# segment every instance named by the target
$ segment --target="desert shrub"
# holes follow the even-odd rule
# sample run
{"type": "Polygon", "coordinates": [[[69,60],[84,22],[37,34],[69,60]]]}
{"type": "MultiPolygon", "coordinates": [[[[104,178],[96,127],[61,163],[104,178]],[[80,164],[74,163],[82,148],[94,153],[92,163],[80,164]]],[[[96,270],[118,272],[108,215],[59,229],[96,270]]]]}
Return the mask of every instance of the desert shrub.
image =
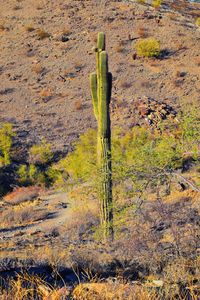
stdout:
{"type": "Polygon", "coordinates": [[[27,166],[25,165],[20,165],[17,171],[17,175],[19,176],[19,181],[23,183],[26,183],[28,181],[27,170],[27,166]]]}
{"type": "Polygon", "coordinates": [[[46,38],[50,37],[50,34],[44,30],[42,29],[38,29],[37,32],[37,36],[39,40],[42,40],[46,38]]]}
{"type": "Polygon", "coordinates": [[[24,187],[18,188],[12,192],[8,194],[4,197],[4,200],[5,202],[10,204],[13,205],[19,204],[23,202],[30,201],[37,198],[38,197],[40,192],[40,188],[36,186],[33,186],[29,187],[24,187]]]}
{"type": "Polygon", "coordinates": [[[27,26],[26,24],[25,29],[27,32],[31,32],[35,30],[35,28],[30,24],[28,25],[27,26]]]}
{"type": "Polygon", "coordinates": [[[138,55],[144,57],[155,57],[159,56],[160,52],[160,43],[154,38],[145,38],[147,39],[142,39],[137,42],[135,46],[138,55]]]}
{"type": "Polygon", "coordinates": [[[200,122],[199,109],[195,104],[191,104],[189,108],[184,108],[184,114],[181,115],[180,131],[181,133],[181,145],[183,154],[190,154],[194,159],[198,159],[199,155],[200,139],[200,122]]]}
{"type": "Polygon", "coordinates": [[[74,105],[75,109],[78,110],[82,110],[83,106],[83,101],[81,100],[77,100],[74,105]]]}
{"type": "MultiPolygon", "coordinates": [[[[172,124],[160,125],[160,131],[152,133],[149,128],[143,127],[135,127],[127,132],[117,128],[113,129],[112,144],[113,179],[116,184],[122,181],[131,180],[136,183],[148,180],[155,177],[160,174],[182,168],[184,160],[185,153],[189,151],[194,160],[198,158],[200,134],[200,124],[197,111],[193,109],[180,117],[180,123],[172,124]]],[[[98,176],[96,169],[96,131],[91,129],[81,136],[79,141],[76,143],[74,151],[65,158],[50,168],[49,172],[57,183],[75,182],[85,182],[92,179],[95,183],[95,177],[98,176]]]]}
{"type": "Polygon", "coordinates": [[[30,148],[29,153],[30,160],[32,163],[39,164],[46,164],[51,161],[51,160],[53,156],[51,145],[44,140],[39,144],[35,145],[34,145],[30,148]]]}
{"type": "Polygon", "coordinates": [[[10,160],[12,143],[13,138],[15,135],[13,131],[12,125],[8,123],[5,123],[0,129],[0,167],[3,166],[9,165],[10,164],[10,160]]]}
{"type": "Polygon", "coordinates": [[[33,164],[29,164],[31,165],[20,165],[17,171],[17,174],[19,179],[19,183],[25,185],[38,184],[42,182],[39,182],[39,177],[38,179],[39,173],[40,175],[38,168],[33,164]]]}
{"type": "Polygon", "coordinates": [[[28,185],[32,185],[49,186],[51,183],[52,179],[55,180],[55,175],[56,171],[52,170],[51,170],[50,166],[52,162],[53,154],[50,144],[43,141],[41,142],[43,143],[32,146],[29,151],[29,163],[25,164],[19,165],[17,172],[18,180],[18,184],[27,186],[28,185]]]}
{"type": "Polygon", "coordinates": [[[196,24],[199,28],[200,26],[200,16],[198,19],[197,17],[196,24]]]}
{"type": "Polygon", "coordinates": [[[29,205],[25,207],[12,207],[2,213],[1,220],[2,220],[2,224],[4,227],[11,226],[25,225],[25,224],[44,219],[45,218],[48,216],[48,212],[46,211],[40,211],[35,209],[35,204],[30,204],[29,202],[29,205]]]}
{"type": "Polygon", "coordinates": [[[152,2],[152,6],[155,8],[157,8],[161,6],[162,2],[162,0],[153,0],[152,2]]]}
{"type": "Polygon", "coordinates": [[[137,2],[141,4],[145,4],[146,0],[137,0],[137,2]]]}
{"type": "Polygon", "coordinates": [[[148,36],[148,32],[147,28],[143,27],[139,27],[137,31],[138,35],[142,38],[146,38],[148,36]]]}
{"type": "Polygon", "coordinates": [[[90,178],[92,174],[94,175],[96,171],[96,134],[95,130],[90,129],[90,130],[81,136],[79,141],[75,145],[75,150],[72,152],[65,158],[60,161],[49,169],[49,174],[51,174],[52,178],[54,177],[56,181],[65,182],[67,178],[69,179],[86,181],[90,178]],[[64,176],[63,181],[61,173],[64,176]]]}

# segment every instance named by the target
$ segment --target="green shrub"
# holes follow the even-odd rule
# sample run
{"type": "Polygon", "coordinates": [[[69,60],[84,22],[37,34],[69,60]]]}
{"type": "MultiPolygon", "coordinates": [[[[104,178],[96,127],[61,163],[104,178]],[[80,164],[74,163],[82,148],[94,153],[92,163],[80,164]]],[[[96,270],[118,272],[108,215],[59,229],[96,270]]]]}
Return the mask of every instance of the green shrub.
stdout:
{"type": "Polygon", "coordinates": [[[152,2],[152,6],[155,8],[159,8],[161,6],[162,2],[162,0],[153,0],[152,2]]]}
{"type": "Polygon", "coordinates": [[[20,165],[17,171],[18,179],[19,183],[26,186],[29,185],[35,185],[33,184],[40,185],[46,185],[48,180],[48,178],[46,175],[45,171],[43,171],[39,170],[39,168],[32,164],[28,165],[20,165]]]}
{"type": "Polygon", "coordinates": [[[160,52],[160,43],[154,38],[145,38],[147,39],[142,39],[137,42],[135,47],[138,55],[144,57],[155,57],[159,56],[160,52]]]}
{"type": "Polygon", "coordinates": [[[13,131],[12,125],[8,123],[5,123],[0,129],[0,167],[5,166],[10,164],[10,160],[12,143],[13,138],[15,135],[13,131]]]}
{"type": "Polygon", "coordinates": [[[86,181],[91,178],[91,174],[95,175],[96,165],[96,131],[91,129],[81,136],[79,141],[75,145],[75,150],[72,152],[65,158],[60,161],[49,169],[49,174],[51,178],[55,178],[57,182],[60,181],[61,183],[63,176],[63,181],[64,183],[68,177],[74,180],[79,180],[86,181]]]}
{"type": "Polygon", "coordinates": [[[38,171],[36,166],[32,164],[30,165],[26,165],[22,164],[24,165],[20,165],[17,171],[18,178],[20,183],[24,185],[28,185],[37,183],[37,181],[38,171]]]}
{"type": "Polygon", "coordinates": [[[146,0],[137,0],[137,2],[141,4],[145,4],[146,0]]]}
{"type": "Polygon", "coordinates": [[[18,169],[17,174],[19,178],[19,182],[23,184],[26,184],[28,181],[28,173],[27,166],[25,165],[20,165],[18,169]]]}
{"type": "MultiPolygon", "coordinates": [[[[179,117],[180,123],[166,124],[162,129],[162,133],[151,132],[151,130],[145,127],[134,127],[131,131],[125,132],[120,129],[114,127],[112,141],[112,150],[113,180],[114,184],[118,184],[127,180],[132,180],[136,185],[140,185],[144,180],[156,178],[160,174],[182,168],[183,164],[183,159],[186,152],[190,151],[193,158],[196,159],[199,147],[200,133],[200,124],[198,116],[198,111],[192,108],[192,110],[179,117]]],[[[68,155],[58,163],[54,165],[48,170],[49,174],[53,181],[64,184],[67,182],[84,182],[93,181],[98,179],[98,175],[96,171],[96,131],[90,129],[88,132],[81,136],[73,152],[68,155]]]]}
{"type": "Polygon", "coordinates": [[[51,161],[52,157],[53,159],[52,147],[51,149],[51,144],[47,143],[44,139],[41,144],[33,145],[30,149],[29,153],[30,159],[31,162],[35,164],[46,164],[51,161]]]}
{"type": "Polygon", "coordinates": [[[200,26],[200,17],[198,17],[196,21],[196,24],[199,28],[200,26]]]}

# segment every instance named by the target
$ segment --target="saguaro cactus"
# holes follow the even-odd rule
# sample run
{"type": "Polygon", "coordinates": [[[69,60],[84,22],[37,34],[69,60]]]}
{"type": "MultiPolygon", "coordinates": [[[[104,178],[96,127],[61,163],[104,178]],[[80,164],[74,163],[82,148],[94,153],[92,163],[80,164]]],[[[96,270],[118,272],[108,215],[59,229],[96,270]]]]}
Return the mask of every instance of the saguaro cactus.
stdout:
{"type": "Polygon", "coordinates": [[[96,73],[92,73],[90,76],[90,83],[94,112],[98,124],[97,147],[97,159],[99,168],[100,180],[99,196],[100,204],[100,214],[102,229],[103,227],[104,237],[107,239],[113,239],[113,216],[112,193],[112,176],[111,153],[111,138],[110,117],[109,106],[111,97],[112,83],[112,74],[108,72],[108,56],[105,50],[105,35],[102,31],[98,35],[97,48],[95,48],[96,56],[96,73]]]}

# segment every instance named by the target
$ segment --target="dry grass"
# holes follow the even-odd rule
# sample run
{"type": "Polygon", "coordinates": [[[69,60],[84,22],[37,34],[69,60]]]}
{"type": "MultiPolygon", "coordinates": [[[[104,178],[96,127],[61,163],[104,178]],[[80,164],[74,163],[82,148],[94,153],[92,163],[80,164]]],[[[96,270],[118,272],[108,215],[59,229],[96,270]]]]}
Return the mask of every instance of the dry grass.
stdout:
{"type": "Polygon", "coordinates": [[[177,20],[177,14],[173,12],[170,12],[168,15],[170,19],[170,20],[175,21],[177,20]]]}
{"type": "Polygon", "coordinates": [[[12,192],[6,195],[3,199],[6,203],[8,203],[12,205],[16,205],[26,201],[30,201],[37,198],[39,195],[42,189],[36,186],[32,186],[30,187],[24,187],[18,188],[12,192]]]}
{"type": "Polygon", "coordinates": [[[44,89],[40,91],[39,95],[44,101],[48,101],[52,99],[53,95],[52,91],[49,89],[44,89]]]}
{"type": "Polygon", "coordinates": [[[64,35],[70,35],[72,33],[71,29],[67,28],[63,28],[62,33],[64,35]]]}
{"type": "Polygon", "coordinates": [[[48,211],[40,210],[36,209],[38,204],[38,201],[37,201],[30,203],[30,202],[26,204],[26,206],[19,205],[14,207],[11,207],[5,210],[0,214],[1,216],[1,227],[4,228],[12,227],[21,226],[27,225],[36,221],[45,219],[48,215],[48,211]]]}
{"type": "Polygon", "coordinates": [[[38,29],[36,33],[39,40],[43,40],[43,39],[51,37],[50,36],[50,34],[44,30],[42,29],[38,29]]]}
{"type": "Polygon", "coordinates": [[[184,79],[176,79],[173,81],[173,85],[177,88],[181,88],[182,87],[184,83],[184,79]]]}
{"type": "Polygon", "coordinates": [[[83,101],[81,100],[77,100],[74,105],[75,109],[78,110],[78,111],[83,109],[83,101]]]}
{"type": "Polygon", "coordinates": [[[66,298],[69,294],[69,289],[65,286],[66,287],[56,289],[42,279],[37,276],[31,276],[27,274],[20,275],[18,274],[16,280],[11,280],[9,284],[9,288],[7,291],[3,291],[3,292],[0,299],[3,300],[34,300],[38,299],[43,300],[57,300],[66,299],[66,298]]]}
{"type": "Polygon", "coordinates": [[[7,27],[3,24],[5,23],[1,23],[0,26],[0,32],[6,31],[7,29],[7,27]]]}
{"type": "Polygon", "coordinates": [[[36,73],[36,74],[40,74],[44,71],[44,67],[39,63],[35,64],[32,66],[32,71],[36,73]]]}
{"type": "Polygon", "coordinates": [[[138,34],[140,38],[144,38],[148,37],[148,29],[144,27],[139,27],[137,30],[137,34],[138,34]]]}
{"type": "Polygon", "coordinates": [[[91,227],[95,227],[98,223],[98,214],[99,216],[98,204],[96,200],[96,196],[92,190],[91,193],[90,197],[88,197],[90,189],[91,188],[82,186],[80,187],[75,189],[70,192],[69,196],[71,200],[72,205],[72,209],[70,217],[70,220],[67,221],[65,225],[65,231],[67,234],[69,240],[80,239],[84,238],[84,236],[87,236],[89,232],[90,233],[94,232],[94,228],[91,227]]]}
{"type": "Polygon", "coordinates": [[[22,9],[22,6],[18,5],[15,5],[13,8],[13,10],[18,10],[22,9]]]}
{"type": "Polygon", "coordinates": [[[33,25],[30,24],[25,26],[25,30],[28,32],[33,32],[35,29],[33,25]]]}
{"type": "Polygon", "coordinates": [[[1,300],[11,300],[15,299],[20,300],[35,300],[37,298],[44,300],[59,300],[63,299],[82,300],[153,300],[161,300],[165,299],[168,300],[178,299],[183,300],[187,299],[194,300],[198,300],[195,287],[188,288],[190,295],[188,293],[189,299],[186,294],[185,297],[180,291],[175,299],[172,294],[168,294],[168,288],[159,286],[159,281],[154,280],[141,284],[137,282],[133,284],[128,283],[124,283],[119,280],[115,282],[98,282],[82,283],[75,287],[71,294],[70,289],[65,286],[61,288],[54,288],[46,282],[36,276],[31,276],[27,274],[22,275],[18,275],[16,280],[11,280],[8,292],[4,291],[1,297],[1,300]]]}
{"type": "Polygon", "coordinates": [[[149,81],[142,81],[141,83],[141,87],[146,88],[151,88],[153,85],[153,83],[149,81]]]}
{"type": "Polygon", "coordinates": [[[118,43],[118,44],[115,49],[116,52],[119,53],[123,53],[124,49],[124,47],[122,43],[118,43]]]}
{"type": "Polygon", "coordinates": [[[119,84],[122,89],[127,89],[131,87],[133,85],[131,83],[126,81],[127,80],[120,80],[119,84]]]}

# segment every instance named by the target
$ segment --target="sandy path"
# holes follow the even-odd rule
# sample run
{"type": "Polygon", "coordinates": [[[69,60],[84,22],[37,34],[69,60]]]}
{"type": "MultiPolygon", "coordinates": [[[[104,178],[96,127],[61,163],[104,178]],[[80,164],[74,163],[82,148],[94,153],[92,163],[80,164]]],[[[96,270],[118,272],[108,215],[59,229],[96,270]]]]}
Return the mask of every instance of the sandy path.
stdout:
{"type": "Polygon", "coordinates": [[[40,231],[44,232],[48,230],[49,231],[54,228],[62,226],[70,216],[70,209],[69,204],[66,193],[58,193],[50,195],[46,196],[44,196],[40,199],[42,200],[40,208],[45,208],[48,204],[52,204],[55,206],[54,210],[50,212],[49,217],[43,220],[40,220],[31,224],[30,224],[23,226],[18,226],[9,228],[1,229],[0,230],[0,240],[7,238],[11,238],[19,233],[20,234],[32,234],[35,232],[40,231]],[[56,207],[59,207],[60,208],[56,209],[56,207]]]}

